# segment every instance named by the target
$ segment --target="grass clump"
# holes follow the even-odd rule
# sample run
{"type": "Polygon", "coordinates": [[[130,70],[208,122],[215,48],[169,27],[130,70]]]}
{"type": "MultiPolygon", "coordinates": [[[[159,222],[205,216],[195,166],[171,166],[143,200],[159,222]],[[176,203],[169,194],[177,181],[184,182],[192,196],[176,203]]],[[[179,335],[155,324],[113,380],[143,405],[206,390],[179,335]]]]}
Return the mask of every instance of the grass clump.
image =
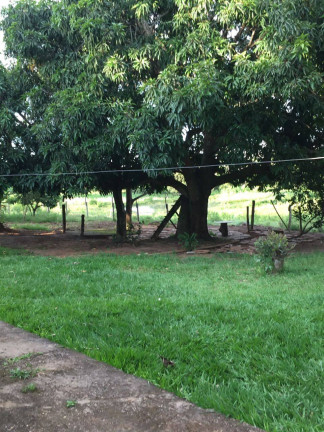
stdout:
{"type": "Polygon", "coordinates": [[[23,387],[21,391],[23,392],[21,393],[29,393],[37,391],[37,386],[33,383],[31,383],[23,387]]]}
{"type": "Polygon", "coordinates": [[[190,233],[192,234],[185,232],[187,233],[184,233],[179,235],[179,239],[181,244],[185,249],[187,252],[192,251],[197,247],[199,243],[197,237],[198,236],[194,233],[190,233]]]}
{"type": "Polygon", "coordinates": [[[15,369],[10,370],[10,377],[13,378],[17,379],[26,380],[37,375],[38,371],[38,369],[30,369],[32,368],[26,369],[22,369],[19,367],[18,367],[15,369]]]}
{"type": "Polygon", "coordinates": [[[14,364],[23,360],[29,359],[32,357],[33,357],[43,354],[41,353],[27,353],[13,358],[11,358],[7,359],[4,363],[5,366],[8,365],[14,364]]]}
{"type": "Polygon", "coordinates": [[[69,408],[75,407],[77,405],[77,401],[73,400],[67,400],[66,403],[66,407],[69,408]]]}
{"type": "Polygon", "coordinates": [[[234,255],[215,255],[209,258],[192,256],[184,258],[176,256],[123,256],[107,255],[85,256],[78,258],[79,266],[74,265],[75,258],[53,259],[27,255],[1,256],[0,265],[0,319],[53,340],[147,380],[203,407],[213,409],[271,432],[319,432],[324,430],[323,394],[321,384],[323,380],[323,321],[324,279],[323,253],[289,256],[284,273],[270,276],[251,271],[253,257],[234,255]],[[166,368],[160,358],[171,359],[175,366],[166,368]]]}

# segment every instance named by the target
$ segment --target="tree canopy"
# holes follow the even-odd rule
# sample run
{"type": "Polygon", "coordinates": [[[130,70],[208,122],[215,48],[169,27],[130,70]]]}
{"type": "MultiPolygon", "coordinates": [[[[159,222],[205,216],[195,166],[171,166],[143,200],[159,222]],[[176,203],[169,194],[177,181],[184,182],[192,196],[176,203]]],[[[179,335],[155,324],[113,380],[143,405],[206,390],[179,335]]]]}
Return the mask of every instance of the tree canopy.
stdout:
{"type": "Polygon", "coordinates": [[[227,182],[273,187],[278,193],[285,187],[323,187],[321,164],[279,164],[251,165],[247,163],[311,157],[323,154],[323,76],[324,6],[321,0],[222,0],[218,1],[198,0],[122,0],[118,2],[87,0],[35,1],[23,0],[5,10],[3,24],[8,54],[18,60],[13,69],[31,77],[33,84],[25,91],[23,100],[34,119],[31,130],[39,146],[37,151],[49,164],[44,167],[51,172],[74,171],[99,171],[113,169],[184,167],[173,171],[68,177],[60,179],[59,187],[66,190],[78,190],[96,187],[103,191],[114,190],[116,195],[122,188],[149,184],[155,187],[174,186],[183,197],[179,221],[179,231],[194,232],[201,237],[208,237],[207,217],[208,199],[213,188],[227,182]],[[246,161],[247,165],[230,165],[246,161]]]}

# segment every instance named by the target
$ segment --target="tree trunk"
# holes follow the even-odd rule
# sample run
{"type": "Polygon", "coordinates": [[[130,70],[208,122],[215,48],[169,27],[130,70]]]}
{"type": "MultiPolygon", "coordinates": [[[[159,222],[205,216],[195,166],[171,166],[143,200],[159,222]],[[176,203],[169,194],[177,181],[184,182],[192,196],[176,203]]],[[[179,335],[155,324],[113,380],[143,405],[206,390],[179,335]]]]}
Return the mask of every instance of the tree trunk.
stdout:
{"type": "MultiPolygon", "coordinates": [[[[215,160],[215,151],[217,144],[213,131],[203,131],[203,150],[200,163],[205,169],[187,169],[182,172],[187,186],[187,204],[185,200],[181,208],[179,218],[179,227],[177,231],[177,235],[182,232],[195,233],[199,239],[211,239],[208,229],[207,219],[208,213],[208,202],[215,179],[214,170],[211,166],[207,167],[206,166],[213,164],[215,160]]],[[[186,163],[194,165],[196,162],[192,163],[189,159],[186,163]]]]}
{"type": "Polygon", "coordinates": [[[116,233],[118,237],[125,238],[126,236],[126,214],[125,207],[123,202],[122,193],[122,189],[118,188],[113,190],[113,194],[116,207],[117,215],[117,228],[116,233]]]}
{"type": "Polygon", "coordinates": [[[133,203],[132,194],[132,190],[129,188],[127,188],[126,191],[126,225],[127,229],[131,229],[132,225],[132,209],[133,203]]]}
{"type": "Polygon", "coordinates": [[[189,200],[186,196],[182,195],[181,206],[178,219],[176,235],[178,236],[185,233],[191,233],[191,229],[190,212],[189,200]]]}
{"type": "Polygon", "coordinates": [[[191,232],[196,234],[198,238],[205,239],[210,239],[211,237],[209,233],[207,221],[208,213],[208,202],[210,193],[201,193],[199,197],[194,196],[190,196],[190,210],[191,228],[191,232]]]}
{"type": "Polygon", "coordinates": [[[177,236],[186,232],[190,234],[195,233],[199,239],[210,239],[211,237],[208,230],[207,218],[208,214],[208,202],[211,191],[210,189],[205,187],[201,181],[197,181],[197,177],[187,182],[188,197],[184,197],[181,207],[179,217],[177,229],[177,236]]]}

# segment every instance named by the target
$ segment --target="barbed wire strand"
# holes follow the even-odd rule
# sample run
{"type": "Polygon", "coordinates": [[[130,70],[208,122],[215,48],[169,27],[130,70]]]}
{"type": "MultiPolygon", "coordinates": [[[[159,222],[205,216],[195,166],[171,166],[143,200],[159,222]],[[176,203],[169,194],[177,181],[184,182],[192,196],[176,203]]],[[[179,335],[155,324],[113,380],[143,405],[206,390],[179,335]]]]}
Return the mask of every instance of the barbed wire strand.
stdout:
{"type": "Polygon", "coordinates": [[[49,173],[51,172],[43,173],[27,173],[5,174],[1,174],[0,178],[9,177],[17,177],[40,176],[49,176],[53,177],[57,176],[78,175],[91,175],[95,174],[116,173],[144,172],[161,171],[173,171],[189,169],[201,169],[210,168],[238,166],[244,166],[266,164],[288,163],[293,162],[313,161],[324,160],[324,155],[323,157],[305,158],[285,159],[277,160],[248,162],[226,163],[203,165],[182,166],[170,167],[145,168],[137,169],[117,169],[109,170],[89,171],[71,172],[49,173]]]}

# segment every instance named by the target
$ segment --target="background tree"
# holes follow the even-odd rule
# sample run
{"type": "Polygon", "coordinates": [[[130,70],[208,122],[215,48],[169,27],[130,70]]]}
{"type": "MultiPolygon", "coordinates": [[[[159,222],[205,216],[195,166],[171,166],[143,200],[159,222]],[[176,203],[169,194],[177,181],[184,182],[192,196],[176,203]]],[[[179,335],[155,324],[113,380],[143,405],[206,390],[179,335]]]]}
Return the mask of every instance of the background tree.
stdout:
{"type": "MultiPolygon", "coordinates": [[[[106,54],[98,50],[92,53],[92,42],[101,30],[101,16],[90,16],[88,22],[93,31],[90,35],[80,23],[74,13],[75,3],[69,1],[56,3],[45,1],[41,2],[25,1],[8,8],[3,24],[8,54],[19,60],[21,69],[28,70],[34,79],[35,85],[25,91],[24,98],[29,104],[29,108],[36,117],[31,129],[39,146],[37,154],[50,162],[46,169],[51,176],[37,178],[37,189],[49,190],[58,188],[66,196],[83,193],[94,188],[103,193],[113,192],[117,211],[117,233],[121,236],[126,236],[126,214],[122,196],[122,189],[143,187],[147,176],[143,173],[122,173],[117,170],[140,168],[140,162],[134,151],[130,148],[127,138],[118,125],[119,108],[118,99],[125,99],[124,93],[131,99],[133,90],[120,91],[119,86],[104,77],[102,71],[106,54]],[[115,170],[114,174],[82,175],[66,175],[58,177],[57,173],[72,173],[115,170]]],[[[110,20],[104,33],[108,33],[110,20]]]]}
{"type": "Polygon", "coordinates": [[[37,211],[40,207],[44,206],[50,209],[56,207],[59,200],[59,196],[50,195],[42,194],[36,191],[29,191],[29,192],[18,194],[14,194],[10,199],[10,203],[19,203],[23,206],[29,209],[30,213],[35,217],[37,211]]]}
{"type": "Polygon", "coordinates": [[[58,184],[52,183],[45,177],[35,176],[34,172],[43,173],[49,166],[49,161],[40,151],[40,144],[33,130],[34,125],[41,119],[38,110],[34,108],[27,95],[37,87],[36,78],[30,69],[18,63],[7,69],[2,68],[1,73],[2,90],[0,111],[1,133],[0,139],[1,153],[0,173],[4,175],[13,174],[15,175],[1,178],[2,186],[2,195],[9,185],[22,201],[26,201],[25,205],[29,205],[35,213],[41,202],[49,202],[51,207],[53,199],[56,203],[59,192],[58,184]]]}
{"type": "MultiPolygon", "coordinates": [[[[0,64],[0,175],[2,176],[12,173],[16,166],[22,162],[23,156],[23,148],[21,140],[19,138],[23,131],[22,124],[24,120],[18,117],[16,110],[20,102],[16,100],[16,80],[17,76],[9,71],[0,64]]],[[[0,177],[0,205],[10,185],[10,178],[6,177],[0,177]]],[[[3,221],[1,217],[0,224],[0,229],[4,231],[3,221]]]]}

